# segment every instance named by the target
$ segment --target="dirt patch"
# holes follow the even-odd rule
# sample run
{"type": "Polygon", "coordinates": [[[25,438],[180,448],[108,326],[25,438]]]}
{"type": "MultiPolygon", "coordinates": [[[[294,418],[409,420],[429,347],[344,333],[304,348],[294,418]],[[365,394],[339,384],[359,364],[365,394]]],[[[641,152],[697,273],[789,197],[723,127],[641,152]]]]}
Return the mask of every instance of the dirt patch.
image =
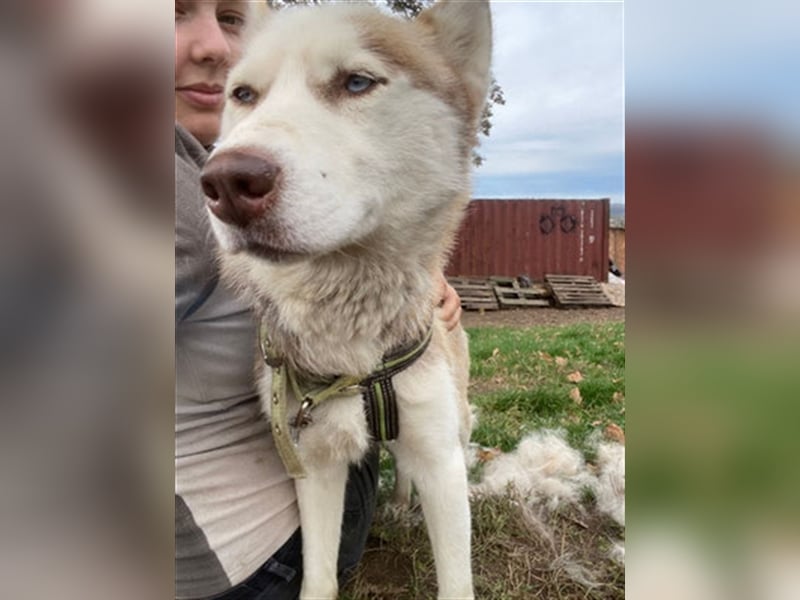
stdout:
{"type": "Polygon", "coordinates": [[[356,581],[349,582],[348,589],[352,590],[350,597],[366,600],[380,600],[407,596],[409,582],[414,580],[414,561],[412,557],[389,547],[378,537],[370,535],[361,561],[354,576],[356,581]]]}
{"type": "MultiPolygon", "coordinates": [[[[624,566],[612,557],[613,540],[624,539],[624,532],[610,519],[596,513],[589,499],[582,507],[566,508],[550,512],[529,507],[522,497],[513,493],[506,496],[472,498],[472,546],[474,583],[477,598],[512,600],[559,598],[565,600],[622,600],[624,596],[624,566]]],[[[436,577],[427,533],[422,519],[395,518],[384,512],[374,524],[364,557],[353,578],[342,591],[341,600],[413,600],[432,597],[436,586],[436,577]]]]}
{"type": "Polygon", "coordinates": [[[533,308],[510,310],[486,311],[482,314],[477,311],[464,311],[461,321],[464,327],[512,327],[553,326],[580,323],[596,323],[619,322],[625,320],[625,307],[611,307],[609,308],[563,309],[553,308],[533,308]]]}

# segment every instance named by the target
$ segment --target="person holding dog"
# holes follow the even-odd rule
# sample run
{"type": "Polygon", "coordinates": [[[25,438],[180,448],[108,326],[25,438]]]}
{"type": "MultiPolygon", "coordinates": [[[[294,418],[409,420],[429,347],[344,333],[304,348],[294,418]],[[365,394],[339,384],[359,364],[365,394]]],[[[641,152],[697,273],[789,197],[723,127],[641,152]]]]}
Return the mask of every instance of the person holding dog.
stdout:
{"type": "MultiPolygon", "coordinates": [[[[278,600],[298,598],[302,577],[301,537],[294,485],[280,459],[260,407],[253,370],[257,329],[251,312],[220,279],[215,258],[215,242],[209,225],[199,173],[219,132],[226,72],[239,56],[247,11],[246,1],[175,0],[176,203],[175,280],[176,313],[175,538],[176,599],[214,598],[221,600],[278,600]]],[[[360,465],[351,467],[348,481],[339,560],[340,579],[344,579],[361,558],[375,507],[378,473],[377,449],[360,465]]],[[[460,321],[460,298],[442,276],[440,317],[451,329],[460,321]]]]}

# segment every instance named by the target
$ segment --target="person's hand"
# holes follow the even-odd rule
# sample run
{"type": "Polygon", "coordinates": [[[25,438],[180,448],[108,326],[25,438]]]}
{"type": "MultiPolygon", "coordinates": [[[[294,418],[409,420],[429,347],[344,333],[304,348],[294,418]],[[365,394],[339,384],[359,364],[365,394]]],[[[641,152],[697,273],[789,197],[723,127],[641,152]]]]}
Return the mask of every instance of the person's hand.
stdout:
{"type": "Polygon", "coordinates": [[[461,304],[461,300],[457,292],[447,281],[443,273],[441,273],[438,282],[439,288],[437,296],[439,300],[439,309],[438,316],[444,323],[448,331],[452,330],[459,324],[462,311],[461,304]]]}

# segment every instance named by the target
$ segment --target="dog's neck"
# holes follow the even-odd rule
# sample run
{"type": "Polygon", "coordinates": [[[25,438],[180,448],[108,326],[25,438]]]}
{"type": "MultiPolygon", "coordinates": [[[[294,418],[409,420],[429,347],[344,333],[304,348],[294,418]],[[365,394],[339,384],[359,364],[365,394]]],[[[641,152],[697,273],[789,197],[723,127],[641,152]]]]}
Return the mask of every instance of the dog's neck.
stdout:
{"type": "Polygon", "coordinates": [[[384,354],[391,350],[422,338],[433,323],[440,275],[469,197],[465,192],[439,204],[439,209],[426,212],[425,225],[409,223],[376,230],[370,238],[329,254],[283,264],[254,259],[245,255],[222,253],[222,265],[224,277],[243,292],[246,302],[254,308],[274,347],[292,367],[307,374],[322,376],[341,375],[366,376],[375,368],[384,354]]]}
{"type": "Polygon", "coordinates": [[[264,264],[259,270],[269,285],[259,291],[249,290],[255,295],[252,299],[274,346],[294,368],[314,375],[365,375],[372,371],[384,353],[391,349],[422,337],[432,323],[435,300],[434,274],[439,267],[436,257],[407,256],[391,257],[361,250],[285,265],[264,264]]]}

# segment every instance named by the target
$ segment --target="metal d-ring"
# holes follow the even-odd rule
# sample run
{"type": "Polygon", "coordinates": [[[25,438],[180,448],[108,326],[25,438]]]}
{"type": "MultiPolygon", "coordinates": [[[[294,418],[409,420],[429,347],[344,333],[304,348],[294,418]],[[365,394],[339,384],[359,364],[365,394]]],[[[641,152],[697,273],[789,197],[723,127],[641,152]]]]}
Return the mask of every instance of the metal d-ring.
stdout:
{"type": "Polygon", "coordinates": [[[296,429],[300,429],[304,428],[313,422],[311,411],[313,407],[313,402],[311,398],[305,397],[302,402],[294,421],[293,425],[296,429]]]}

